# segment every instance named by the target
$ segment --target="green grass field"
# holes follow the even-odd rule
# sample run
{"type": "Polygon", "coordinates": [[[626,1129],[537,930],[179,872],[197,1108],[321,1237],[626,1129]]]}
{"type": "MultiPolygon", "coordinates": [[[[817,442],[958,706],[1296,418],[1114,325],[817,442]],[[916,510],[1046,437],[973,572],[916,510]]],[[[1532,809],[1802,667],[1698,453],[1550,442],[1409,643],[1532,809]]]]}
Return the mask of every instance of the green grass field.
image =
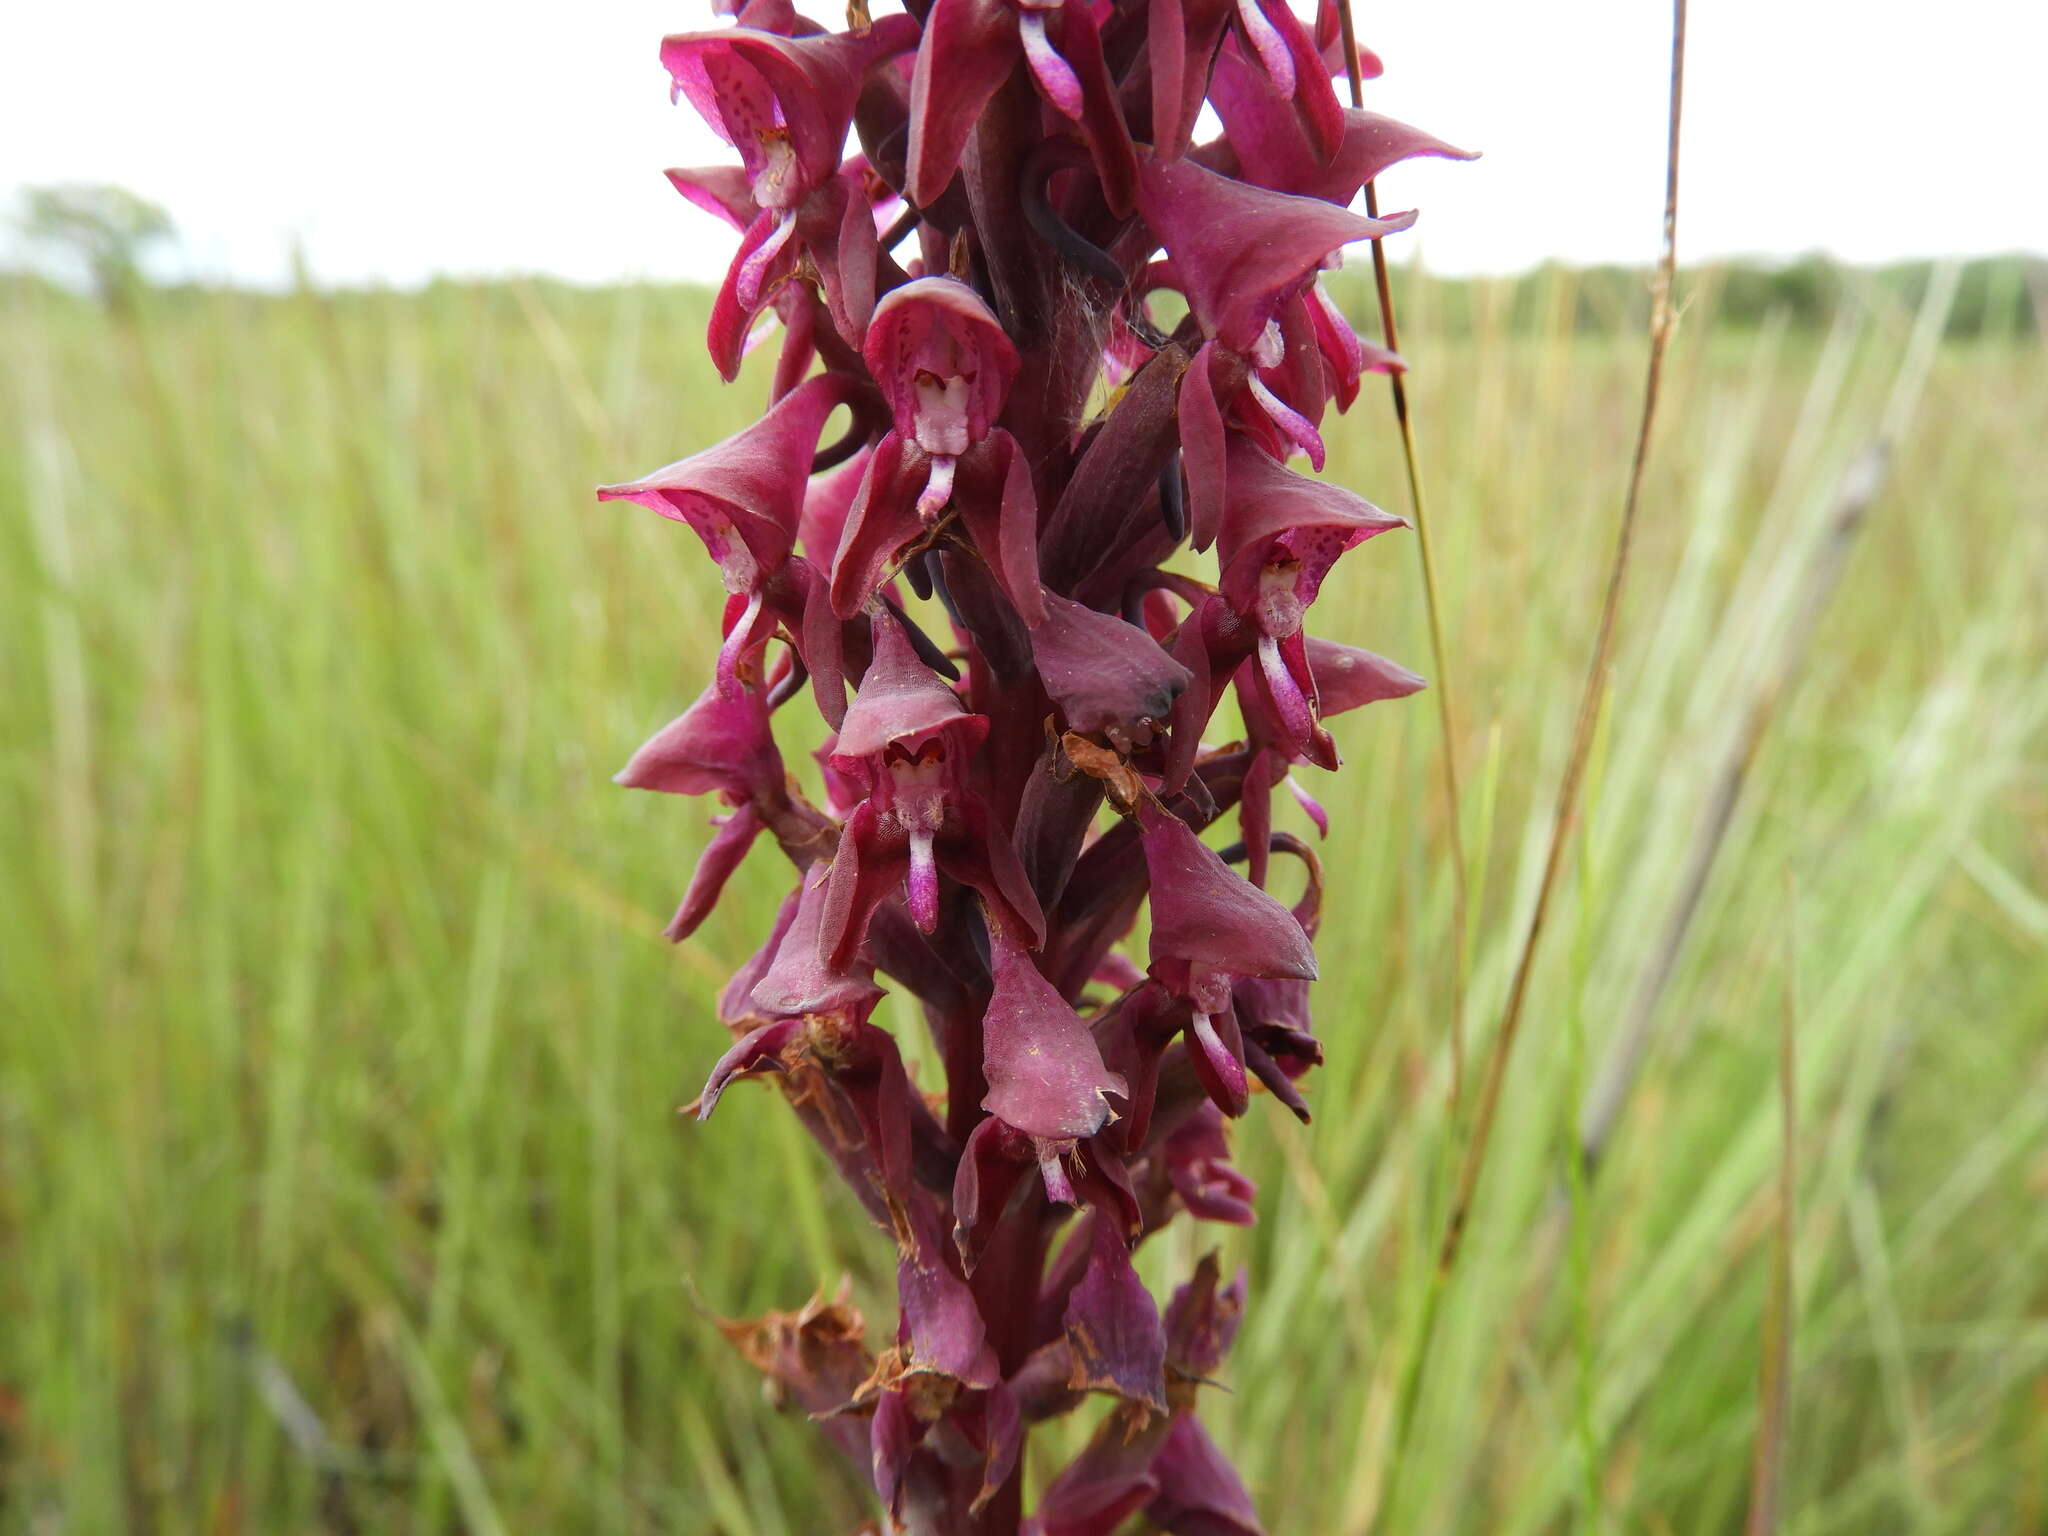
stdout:
{"type": "MultiPolygon", "coordinates": [[[[696,693],[716,625],[715,574],[686,530],[588,494],[735,429],[761,389],[720,390],[699,357],[704,298],[688,291],[444,286],[413,296],[158,295],[127,320],[17,285],[0,315],[0,1530],[840,1533],[868,1515],[861,1487],[802,1422],[780,1419],[707,1318],[791,1305],[845,1275],[877,1331],[892,1321],[890,1258],[770,1093],[743,1091],[706,1127],[676,1116],[723,1043],[708,1002],[787,884],[763,848],[698,939],[678,953],[657,938],[706,832],[702,807],[608,784],[629,750],[696,693]]],[[[1717,327],[1711,279],[1687,286],[1610,704],[1461,1268],[1444,1299],[1406,1437],[1394,1438],[1464,1120],[1448,1111],[1452,869],[1431,696],[1341,720],[1319,1022],[1330,1052],[1306,1130],[1261,1102],[1237,1135],[1263,1204],[1252,1231],[1176,1228],[1147,1259],[1155,1280],[1213,1242],[1250,1268],[1253,1308],[1211,1415],[1276,1533],[1737,1532],[1748,1494],[1780,1167],[1779,1034],[1797,1038],[1795,1288],[1784,1529],[1802,1534],[2048,1530],[2048,369],[2037,341],[1973,339],[1915,350],[1916,314],[1876,291],[1823,326],[1717,327]],[[1893,410],[1896,469],[1762,745],[1660,1014],[1644,1071],[1593,1183],[1566,1197],[1576,1116],[1653,957],[1731,737],[1768,689],[1843,468],[1893,410]]],[[[1445,607],[1472,889],[1469,1073],[1487,1050],[1533,894],[1628,463],[1643,342],[1575,324],[1568,284],[1532,296],[1480,284],[1454,327],[1430,284],[1408,286],[1408,340],[1445,607]]],[[[1340,567],[1318,610],[1324,629],[1431,671],[1413,535],[1378,541],[1340,567]]],[[[1332,475],[1406,511],[1391,417],[1377,389],[1333,433],[1332,475]]]]}

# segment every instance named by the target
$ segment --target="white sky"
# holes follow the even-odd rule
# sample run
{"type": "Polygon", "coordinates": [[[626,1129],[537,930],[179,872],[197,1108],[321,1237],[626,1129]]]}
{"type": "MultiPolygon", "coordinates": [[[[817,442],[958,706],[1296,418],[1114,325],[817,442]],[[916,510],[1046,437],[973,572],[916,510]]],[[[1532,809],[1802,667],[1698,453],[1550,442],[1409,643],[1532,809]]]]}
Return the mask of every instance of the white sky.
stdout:
{"type": "MultiPolygon", "coordinates": [[[[547,272],[579,280],[717,276],[736,237],[674,195],[659,170],[727,155],[685,106],[671,108],[656,52],[662,33],[712,25],[708,0],[603,0],[584,6],[383,0],[319,7],[274,0],[23,0],[0,30],[0,198],[24,183],[117,180],[166,205],[180,226],[192,272],[257,281],[280,279],[294,238],[323,280],[413,283],[435,273],[547,272]]],[[[1909,6],[1890,0],[1693,0],[1680,243],[1683,256],[1828,250],[1852,259],[2048,248],[2040,71],[2048,50],[2048,7],[2031,0],[1961,0],[1909,6]]],[[[1399,167],[1382,181],[1383,206],[1422,208],[1416,240],[1430,266],[1456,272],[1515,270],[1541,259],[1647,260],[1654,252],[1660,203],[1668,7],[1662,0],[1413,0],[1400,6],[1356,0],[1362,37],[1388,64],[1368,103],[1486,154],[1477,165],[1399,167]]]]}

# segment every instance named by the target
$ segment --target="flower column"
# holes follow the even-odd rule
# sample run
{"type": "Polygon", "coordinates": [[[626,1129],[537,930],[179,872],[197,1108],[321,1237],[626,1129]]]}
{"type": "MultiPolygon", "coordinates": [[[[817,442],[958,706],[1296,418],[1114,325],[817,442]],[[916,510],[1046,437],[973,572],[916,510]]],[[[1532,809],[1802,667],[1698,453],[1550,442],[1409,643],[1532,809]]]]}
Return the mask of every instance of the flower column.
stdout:
{"type": "Polygon", "coordinates": [[[761,421],[730,440],[600,495],[640,503],[695,532],[729,593],[704,696],[633,756],[620,782],[724,805],[669,937],[688,939],[757,841],[773,839],[798,872],[771,932],[718,999],[732,1039],[697,1105],[707,1115],[739,1078],[769,1075],[896,1251],[896,1327],[875,1339],[843,1298],[727,1329],[872,1483],[891,1531],[1085,1536],[1137,1513],[1182,1534],[1258,1531],[1252,1499],[1199,1423],[1199,1387],[1220,1373],[1249,1289],[1206,1260],[1161,1309],[1137,1276],[1133,1252],[1173,1217],[1248,1223],[1254,1189],[1228,1162],[1227,1122],[1248,1112],[1256,1084],[1305,1119],[1298,1079],[1322,1057],[1308,1017],[1321,866],[1297,835],[1274,827],[1273,789],[1289,783],[1317,831],[1326,819],[1292,772],[1339,765],[1326,717],[1422,686],[1393,662],[1307,634],[1309,611],[1336,560],[1400,520],[1288,466],[1299,453],[1321,468],[1323,416],[1355,398],[1361,372],[1403,365],[1355,336],[1320,281],[1346,247],[1408,226],[1346,211],[1364,182],[1407,154],[1458,154],[1432,137],[1335,103],[1336,15],[1305,25],[1279,0],[929,0],[902,14],[832,33],[779,0],[752,0],[725,25],[662,44],[676,89],[738,153],[740,166],[670,171],[675,187],[742,231],[706,340],[724,377],[777,321],[782,335],[761,421]],[[1020,1456],[1030,1428],[1095,1396],[1111,1400],[1095,1438],[1025,1515],[1020,1456]],[[774,714],[810,706],[832,731],[816,796],[800,791],[774,742],[774,714]],[[890,1026],[928,1029],[945,1081],[914,1082],[890,1026]],[[1291,908],[1265,892],[1275,852],[1297,855],[1308,887],[1291,908]],[[1248,739],[1206,746],[1211,716],[1235,684],[1248,739]],[[1166,335],[1147,311],[1160,288],[1183,295],[1188,319],[1166,335]],[[1163,566],[1184,546],[1217,553],[1214,583],[1163,566]],[[1214,143],[1191,142],[1205,94],[1226,127],[1214,143]],[[1199,833],[1234,815],[1241,837],[1221,852],[1199,833]]]}

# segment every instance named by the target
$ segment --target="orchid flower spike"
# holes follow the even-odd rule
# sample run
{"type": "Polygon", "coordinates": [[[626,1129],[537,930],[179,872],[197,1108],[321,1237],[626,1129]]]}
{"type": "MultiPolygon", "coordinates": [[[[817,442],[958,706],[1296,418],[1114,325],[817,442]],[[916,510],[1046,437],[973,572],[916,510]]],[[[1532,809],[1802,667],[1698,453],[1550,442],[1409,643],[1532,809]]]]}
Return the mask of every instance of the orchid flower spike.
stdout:
{"type": "Polygon", "coordinates": [[[1331,818],[1297,775],[1339,768],[1337,717],[1424,686],[1395,661],[1309,633],[1339,560],[1402,521],[1290,463],[1322,468],[1326,412],[1350,405],[1365,373],[1410,365],[1358,336],[1323,279],[1355,242],[1396,237],[1414,218],[1350,212],[1360,186],[1407,156],[1462,157],[1445,141],[1336,102],[1337,12],[1327,0],[1309,25],[1283,0],[929,0],[829,31],[785,0],[713,0],[730,24],[669,37],[660,51],[675,90],[735,152],[736,164],[671,170],[675,191],[734,230],[734,251],[706,325],[713,365],[766,402],[751,426],[600,495],[682,523],[715,564],[724,595],[696,701],[630,756],[619,784],[713,801],[712,827],[667,934],[692,941],[753,847],[772,842],[795,870],[794,885],[716,999],[724,1039],[693,1108],[780,1096],[895,1255],[896,1309],[871,1328],[844,1296],[719,1327],[873,1487],[879,1527],[928,1536],[1103,1536],[1134,1517],[1175,1536],[1260,1536],[1252,1496],[1201,1419],[1248,1302],[1248,1281],[1203,1258],[1160,1306],[1136,1256],[1172,1220],[1250,1224],[1259,1191],[1232,1157],[1233,1124],[1262,1095],[1304,1120],[1323,1051],[1310,1011],[1328,885],[1313,841],[1331,818]],[[1029,1435],[1094,1394],[1111,1400],[1096,1434],[1025,1503],[1029,1435]],[[1178,291],[1189,313],[1168,336],[1145,307],[1157,289],[1178,291]],[[773,356],[744,359],[779,321],[773,356]],[[1210,106],[1222,136],[1194,141],[1210,106]]]}

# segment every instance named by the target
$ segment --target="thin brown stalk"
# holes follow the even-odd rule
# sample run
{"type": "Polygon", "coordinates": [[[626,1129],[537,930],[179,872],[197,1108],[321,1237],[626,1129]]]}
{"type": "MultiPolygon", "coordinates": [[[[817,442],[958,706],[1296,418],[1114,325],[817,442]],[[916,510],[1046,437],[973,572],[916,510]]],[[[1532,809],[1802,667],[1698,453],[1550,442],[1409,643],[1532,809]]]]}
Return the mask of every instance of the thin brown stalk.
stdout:
{"type": "MultiPolygon", "coordinates": [[[[1462,1102],[1465,1071],[1464,1034],[1466,953],[1468,914],[1468,876],[1462,830],[1462,795],[1456,752],[1454,693],[1441,620],[1441,609],[1414,428],[1403,372],[1397,368],[1388,374],[1393,407],[1402,447],[1410,502],[1418,538],[1442,745],[1441,757],[1453,877],[1450,1044],[1451,1070],[1449,1097],[1453,1111],[1462,1102]]],[[[1399,342],[1387,259],[1381,240],[1370,242],[1383,342],[1389,352],[1399,353],[1399,342]]],[[[1339,0],[1338,11],[1351,105],[1363,108],[1362,66],[1350,0],[1339,0]]],[[[1368,217],[1378,218],[1377,183],[1368,180],[1363,189],[1368,217]]]]}
{"type": "Polygon", "coordinates": [[[1770,1288],[1762,1330],[1762,1358],[1759,1377],[1759,1422],[1753,1452],[1750,1498],[1745,1536],[1773,1536],[1779,1527],[1784,1451],[1789,1425],[1789,1401],[1795,1308],[1793,1254],[1796,1183],[1796,1068],[1797,962],[1795,909],[1787,921],[1789,974],[1780,1032],[1781,1157],[1770,1288]]]}
{"type": "Polygon", "coordinates": [[[1653,290],[1648,359],[1642,409],[1622,516],[1605,592],[1593,654],[1585,677],[1570,755],[1559,790],[1553,828],[1534,907],[1488,1067],[1438,1259],[1440,1275],[1453,1269],[1484,1165],[1506,1071],[1518,1034],[1551,900],[1576,821],[1578,803],[1598,719],[1603,707],[1640,511],[1642,493],[1673,319],[1672,292],[1675,276],[1684,50],[1687,0],[1674,0],[1666,183],[1662,249],[1653,290]]]}
{"type": "Polygon", "coordinates": [[[1550,903],[1576,821],[1580,793],[1606,691],[1637,526],[1673,316],[1687,0],[1674,0],[1662,247],[1654,284],[1643,403],[1619,528],[1606,585],[1595,644],[1583,686],[1570,753],[1559,789],[1551,836],[1531,918],[1489,1060],[1429,1286],[1415,1346],[1406,1365],[1382,1514],[1394,1509],[1405,1449],[1443,1296],[1454,1272],[1485,1164],[1508,1065],[1517,1040],[1550,903]]]}

